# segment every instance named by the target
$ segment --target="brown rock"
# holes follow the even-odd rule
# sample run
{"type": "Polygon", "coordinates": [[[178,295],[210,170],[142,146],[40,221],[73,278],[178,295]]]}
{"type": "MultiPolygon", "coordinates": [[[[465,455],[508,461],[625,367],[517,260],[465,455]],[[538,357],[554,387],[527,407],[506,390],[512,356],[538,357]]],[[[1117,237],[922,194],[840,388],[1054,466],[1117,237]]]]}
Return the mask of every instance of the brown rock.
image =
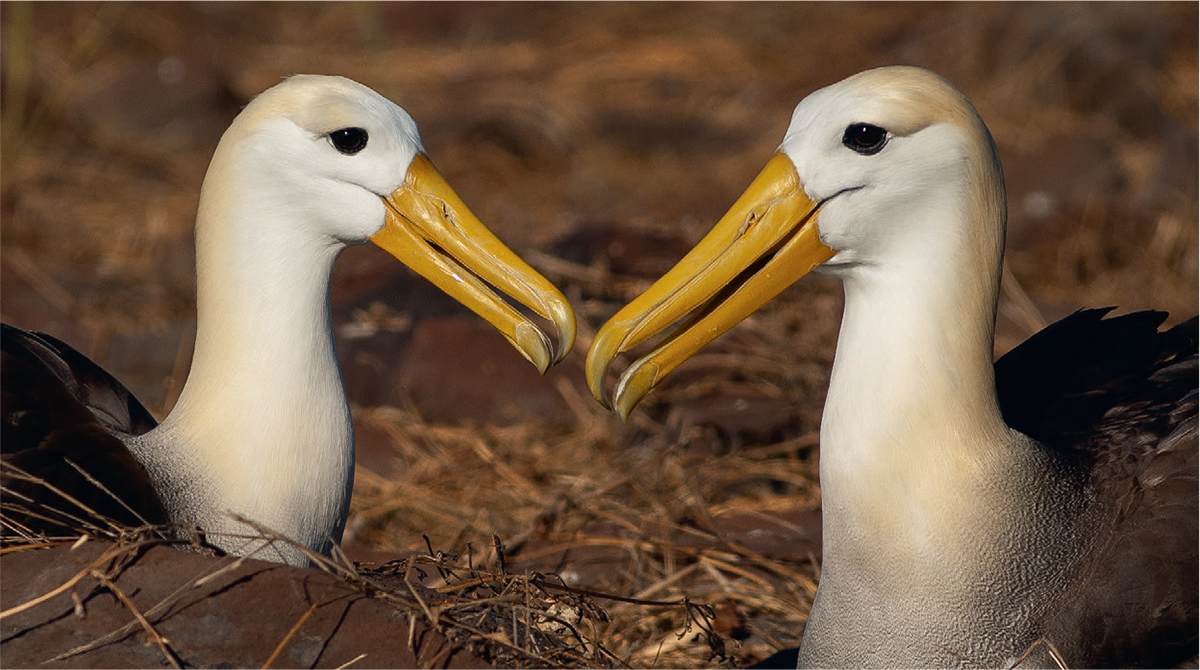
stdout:
{"type": "Polygon", "coordinates": [[[101,557],[115,545],[94,541],[72,551],[68,546],[13,551],[3,556],[0,605],[6,613],[2,621],[2,653],[5,667],[163,667],[169,665],[168,652],[184,667],[267,667],[312,667],[489,667],[484,658],[454,647],[417,617],[414,628],[409,615],[332,575],[318,571],[247,559],[235,567],[235,559],[206,557],[156,545],[133,557],[122,570],[101,557]],[[131,609],[114,594],[116,588],[164,640],[165,649],[152,640],[131,609]],[[9,610],[52,592],[82,573],[77,583],[27,609],[9,615],[9,610]],[[110,574],[114,587],[102,587],[94,573],[110,574]],[[65,652],[87,644],[95,647],[62,659],[65,652]],[[197,587],[190,586],[199,577],[217,574],[197,587]]]}

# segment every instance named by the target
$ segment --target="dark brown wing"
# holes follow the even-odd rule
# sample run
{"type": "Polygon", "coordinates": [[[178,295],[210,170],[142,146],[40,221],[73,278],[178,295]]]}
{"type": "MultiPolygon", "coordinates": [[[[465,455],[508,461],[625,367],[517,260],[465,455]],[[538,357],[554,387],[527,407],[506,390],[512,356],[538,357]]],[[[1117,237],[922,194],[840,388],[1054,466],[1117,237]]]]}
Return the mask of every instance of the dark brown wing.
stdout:
{"type": "Polygon", "coordinates": [[[4,515],[7,522],[19,524],[34,532],[59,533],[80,526],[68,517],[84,518],[91,516],[41,484],[25,479],[17,470],[52,484],[98,514],[125,525],[138,526],[146,522],[162,523],[166,520],[158,497],[142,467],[129,452],[118,435],[144,434],[156,425],[156,421],[122,384],[82,354],[53,337],[0,324],[0,417],[0,458],[3,462],[4,515]],[[66,513],[68,518],[57,514],[23,513],[17,508],[39,509],[46,505],[66,513]],[[98,487],[78,470],[82,469],[102,485],[98,487]]]}
{"type": "Polygon", "coordinates": [[[1086,581],[1079,585],[1078,596],[1048,623],[1046,633],[1070,665],[1088,667],[1173,667],[1197,657],[1198,556],[1200,508],[1197,493],[1197,320],[1193,318],[1163,333],[1157,329],[1167,315],[1160,312],[1141,312],[1104,320],[1107,309],[1080,311],[1036,334],[996,364],[997,388],[1002,410],[1010,425],[1060,453],[1066,453],[1090,468],[1091,482],[1104,512],[1105,534],[1086,581]]]}

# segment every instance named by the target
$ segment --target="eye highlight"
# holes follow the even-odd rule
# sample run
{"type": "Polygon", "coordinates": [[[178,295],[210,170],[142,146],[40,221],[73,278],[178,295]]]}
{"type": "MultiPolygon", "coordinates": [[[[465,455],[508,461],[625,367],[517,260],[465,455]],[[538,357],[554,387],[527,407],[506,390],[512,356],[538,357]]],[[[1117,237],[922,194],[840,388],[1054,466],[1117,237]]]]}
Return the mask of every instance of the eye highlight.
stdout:
{"type": "Polygon", "coordinates": [[[854,123],[847,127],[843,136],[843,145],[859,154],[868,156],[878,154],[887,143],[890,136],[887,130],[881,127],[865,123],[854,123]]]}
{"type": "Polygon", "coordinates": [[[334,147],[341,153],[345,155],[354,155],[358,153],[366,147],[368,140],[368,134],[365,129],[356,127],[349,127],[330,132],[328,136],[334,147]]]}

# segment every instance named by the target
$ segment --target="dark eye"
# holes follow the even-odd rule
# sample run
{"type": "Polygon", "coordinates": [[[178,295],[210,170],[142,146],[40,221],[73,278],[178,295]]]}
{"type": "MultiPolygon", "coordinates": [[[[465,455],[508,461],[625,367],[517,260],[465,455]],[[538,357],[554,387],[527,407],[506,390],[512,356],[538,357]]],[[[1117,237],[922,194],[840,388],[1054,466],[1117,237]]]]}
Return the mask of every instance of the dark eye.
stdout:
{"type": "Polygon", "coordinates": [[[879,153],[884,147],[889,139],[889,135],[886,129],[866,123],[855,123],[847,127],[843,136],[843,144],[848,148],[862,155],[873,155],[879,153]]]}
{"type": "Polygon", "coordinates": [[[353,127],[333,131],[329,133],[329,137],[334,147],[341,153],[347,155],[354,155],[358,153],[367,146],[368,138],[367,131],[361,128],[353,127]]]}

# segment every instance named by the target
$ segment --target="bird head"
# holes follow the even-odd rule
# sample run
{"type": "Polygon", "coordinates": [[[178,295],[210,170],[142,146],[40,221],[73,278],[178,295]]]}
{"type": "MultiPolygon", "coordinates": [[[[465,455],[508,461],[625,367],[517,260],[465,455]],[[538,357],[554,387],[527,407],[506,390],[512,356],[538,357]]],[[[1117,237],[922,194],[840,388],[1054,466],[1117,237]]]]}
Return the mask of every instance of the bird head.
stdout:
{"type": "Polygon", "coordinates": [[[589,351],[586,369],[591,390],[600,403],[609,405],[605,379],[614,359],[676,323],[676,327],[654,350],[634,362],[617,380],[611,404],[623,418],[670,371],[802,276],[820,266],[844,278],[894,265],[921,263],[932,254],[955,253],[958,248],[995,256],[1002,250],[1004,197],[999,162],[990,135],[969,101],[940,76],[916,67],[887,67],[861,73],[808,95],[795,109],[784,140],[764,169],[704,239],[659,281],[615,315],[598,332],[589,351]],[[978,203],[987,211],[978,216],[965,215],[969,203],[978,203]]]}

